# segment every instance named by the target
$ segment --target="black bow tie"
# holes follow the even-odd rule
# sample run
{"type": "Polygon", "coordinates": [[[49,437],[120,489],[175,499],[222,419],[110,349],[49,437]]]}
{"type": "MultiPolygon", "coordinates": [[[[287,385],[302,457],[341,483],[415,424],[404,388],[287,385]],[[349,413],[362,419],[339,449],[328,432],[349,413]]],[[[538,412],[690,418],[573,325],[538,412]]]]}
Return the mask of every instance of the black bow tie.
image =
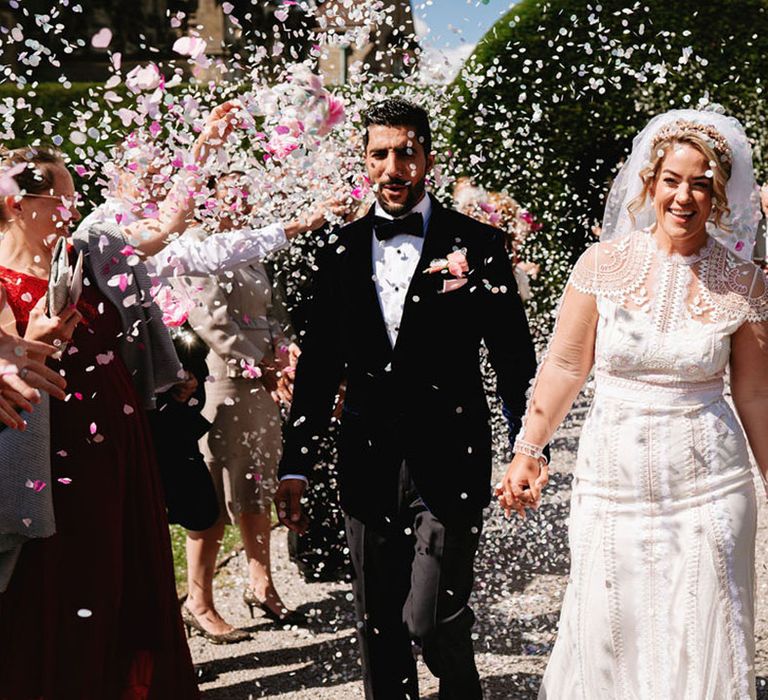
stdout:
{"type": "Polygon", "coordinates": [[[404,234],[421,237],[424,237],[423,217],[421,213],[412,213],[400,219],[390,219],[378,216],[374,216],[374,231],[376,238],[380,241],[388,240],[397,235],[404,234]]]}

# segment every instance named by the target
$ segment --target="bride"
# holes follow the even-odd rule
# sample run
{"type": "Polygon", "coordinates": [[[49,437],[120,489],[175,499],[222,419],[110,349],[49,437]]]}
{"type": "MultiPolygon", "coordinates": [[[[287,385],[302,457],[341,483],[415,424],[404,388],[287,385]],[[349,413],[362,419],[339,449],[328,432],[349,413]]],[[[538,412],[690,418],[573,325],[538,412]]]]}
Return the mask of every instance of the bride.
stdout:
{"type": "Polygon", "coordinates": [[[764,479],[768,465],[768,293],[763,272],[749,261],[759,215],[759,196],[754,179],[750,147],[739,121],[711,111],[679,110],[658,116],[641,132],[609,195],[601,242],[589,248],[578,261],[567,286],[552,343],[535,381],[524,426],[515,446],[515,456],[495,493],[507,513],[537,506],[548,475],[544,448],[594,368],[596,394],[582,432],[574,477],[569,530],[571,569],[556,642],[538,697],[550,700],[754,698],[754,565],[756,502],[747,439],[764,479]],[[724,397],[725,368],[741,425],[724,397]]]}

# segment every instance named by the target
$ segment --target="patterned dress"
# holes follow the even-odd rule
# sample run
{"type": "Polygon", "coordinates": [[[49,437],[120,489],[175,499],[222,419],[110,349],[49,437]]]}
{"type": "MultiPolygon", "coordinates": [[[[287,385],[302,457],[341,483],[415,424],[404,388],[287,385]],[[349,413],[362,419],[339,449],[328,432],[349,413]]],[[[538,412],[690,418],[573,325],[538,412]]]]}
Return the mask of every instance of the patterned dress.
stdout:
{"type": "Polygon", "coordinates": [[[659,250],[649,230],[592,246],[577,263],[569,284],[580,292],[595,296],[599,316],[595,349],[595,397],[582,432],[574,477],[569,530],[571,565],[557,640],[538,697],[559,700],[641,699],[708,700],[754,698],[754,566],[756,499],[745,434],[724,395],[724,377],[731,353],[731,337],[742,324],[768,320],[768,294],[762,272],[712,239],[696,255],[684,257],[659,250]]]}

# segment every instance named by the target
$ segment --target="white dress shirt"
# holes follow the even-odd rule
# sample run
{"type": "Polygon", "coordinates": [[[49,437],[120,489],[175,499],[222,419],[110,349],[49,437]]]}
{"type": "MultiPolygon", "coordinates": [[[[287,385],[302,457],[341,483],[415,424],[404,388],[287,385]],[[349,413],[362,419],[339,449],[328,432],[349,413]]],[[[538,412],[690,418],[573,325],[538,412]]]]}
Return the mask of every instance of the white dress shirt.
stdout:
{"type": "MultiPolygon", "coordinates": [[[[379,241],[374,234],[372,238],[372,253],[374,282],[390,342],[394,348],[397,339],[407,292],[422,252],[424,238],[407,234],[398,234],[387,240],[379,241]]],[[[375,207],[375,216],[389,219],[402,218],[413,213],[420,213],[423,218],[425,235],[432,210],[431,200],[426,194],[413,208],[401,216],[395,217],[385,212],[377,201],[375,207]]]]}
{"type": "MultiPolygon", "coordinates": [[[[205,236],[199,229],[192,229],[172,241],[160,252],[144,260],[149,276],[163,280],[181,276],[202,277],[232,271],[243,266],[263,261],[268,255],[285,247],[288,243],[282,224],[272,224],[263,228],[234,230],[205,236]]],[[[87,228],[100,222],[126,226],[138,220],[118,198],[109,197],[80,223],[79,228],[87,228]]]]}
{"type": "Polygon", "coordinates": [[[201,236],[197,231],[188,231],[171,242],[160,252],[146,259],[145,264],[150,275],[163,279],[182,276],[198,277],[219,274],[237,269],[243,266],[260,262],[270,254],[286,246],[288,242],[281,224],[272,224],[260,229],[243,229],[201,236]]]}

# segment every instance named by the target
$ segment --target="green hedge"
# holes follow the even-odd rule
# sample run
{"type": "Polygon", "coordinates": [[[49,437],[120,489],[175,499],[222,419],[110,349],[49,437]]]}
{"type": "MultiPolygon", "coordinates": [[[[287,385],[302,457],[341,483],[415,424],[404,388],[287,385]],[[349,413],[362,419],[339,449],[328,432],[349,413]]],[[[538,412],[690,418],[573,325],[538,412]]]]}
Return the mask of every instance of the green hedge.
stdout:
{"type": "Polygon", "coordinates": [[[633,135],[655,114],[674,108],[692,107],[704,96],[721,104],[744,123],[755,145],[757,175],[765,178],[767,165],[764,159],[768,139],[763,102],[763,82],[768,75],[768,18],[765,1],[751,0],[723,3],[703,3],[698,0],[648,0],[634,5],[610,0],[598,3],[581,0],[523,0],[498,21],[479,44],[456,83],[458,113],[453,139],[466,171],[490,188],[507,190],[531,208],[546,225],[546,234],[535,240],[529,254],[545,265],[549,307],[563,284],[567,270],[590,238],[589,226],[602,217],[603,200],[617,165],[628,151],[633,135]]]}

